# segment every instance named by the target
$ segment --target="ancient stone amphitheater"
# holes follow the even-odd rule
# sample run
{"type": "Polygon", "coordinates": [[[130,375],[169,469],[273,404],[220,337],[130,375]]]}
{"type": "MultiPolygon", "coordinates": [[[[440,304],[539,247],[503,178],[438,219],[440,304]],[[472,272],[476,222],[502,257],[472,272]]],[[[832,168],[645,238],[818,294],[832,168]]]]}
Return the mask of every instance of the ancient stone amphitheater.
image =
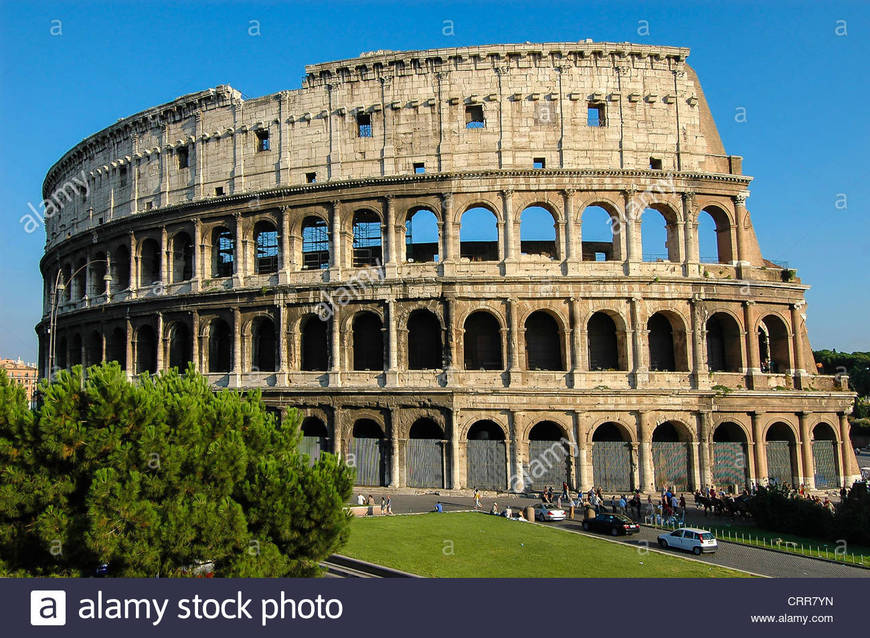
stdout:
{"type": "Polygon", "coordinates": [[[305,450],[339,452],[357,466],[358,484],[398,488],[523,490],[553,484],[619,491],[782,482],[834,489],[858,474],[846,417],[853,398],[846,378],[818,375],[805,328],[805,286],[792,270],[762,258],[745,203],[751,178],[742,174],[740,157],[726,154],[686,48],[585,42],[372,52],[355,59],[308,66],[302,88],[251,99],[227,85],[191,94],[122,119],[76,145],[47,172],[43,197],[59,211],[46,219],[44,316],[38,327],[42,371],[115,359],[132,375],[194,364],[218,387],[260,388],[270,409],[302,411],[305,450]]]}

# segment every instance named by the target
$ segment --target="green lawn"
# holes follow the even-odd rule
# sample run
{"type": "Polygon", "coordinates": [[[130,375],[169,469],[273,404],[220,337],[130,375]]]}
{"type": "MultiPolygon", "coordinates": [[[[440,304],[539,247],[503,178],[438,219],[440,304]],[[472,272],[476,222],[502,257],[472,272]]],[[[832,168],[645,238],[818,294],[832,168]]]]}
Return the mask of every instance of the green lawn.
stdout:
{"type": "Polygon", "coordinates": [[[483,514],[467,513],[431,513],[419,515],[361,518],[352,520],[350,541],[339,553],[428,577],[478,577],[493,578],[516,577],[747,577],[745,573],[617,544],[564,531],[483,514]]]}

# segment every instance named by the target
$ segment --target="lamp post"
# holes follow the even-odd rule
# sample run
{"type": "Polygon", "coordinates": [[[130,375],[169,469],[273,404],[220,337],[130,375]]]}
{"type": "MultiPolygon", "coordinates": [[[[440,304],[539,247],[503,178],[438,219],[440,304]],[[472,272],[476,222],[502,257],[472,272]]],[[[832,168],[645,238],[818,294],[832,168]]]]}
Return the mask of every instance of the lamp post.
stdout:
{"type": "MultiPolygon", "coordinates": [[[[49,355],[47,375],[50,380],[53,377],[56,342],[56,322],[59,291],[61,294],[66,288],[81,271],[96,263],[101,263],[110,264],[108,259],[88,261],[71,274],[69,278],[64,282],[62,279],[62,269],[58,269],[55,279],[54,285],[51,296],[50,307],[49,340],[49,355]]],[[[107,269],[104,281],[111,281],[111,277],[107,269]]]]}

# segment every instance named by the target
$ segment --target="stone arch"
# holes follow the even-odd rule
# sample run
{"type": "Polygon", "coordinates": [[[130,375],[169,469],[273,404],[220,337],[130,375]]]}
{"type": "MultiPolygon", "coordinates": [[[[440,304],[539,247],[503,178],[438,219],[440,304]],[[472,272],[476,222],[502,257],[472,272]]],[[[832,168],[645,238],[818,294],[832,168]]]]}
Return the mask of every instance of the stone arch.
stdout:
{"type": "Polygon", "coordinates": [[[278,227],[271,217],[257,219],[253,226],[254,268],[255,274],[268,274],[278,272],[280,265],[280,235],[278,227]]]}
{"type": "Polygon", "coordinates": [[[671,310],[658,310],[651,315],[647,321],[647,342],[649,358],[649,367],[651,371],[659,370],[666,371],[688,371],[689,367],[687,330],[685,320],[678,312],[671,310]]]}
{"type": "Polygon", "coordinates": [[[329,367],[331,322],[324,321],[315,313],[309,313],[300,319],[299,325],[300,339],[300,353],[301,357],[300,366],[302,371],[326,371],[329,367]]]}
{"type": "Polygon", "coordinates": [[[158,342],[156,333],[153,327],[149,324],[144,324],[136,330],[135,354],[136,360],[136,374],[141,374],[145,372],[152,374],[157,373],[157,354],[158,342]]]}
{"type": "Polygon", "coordinates": [[[497,261],[501,258],[499,249],[501,241],[500,224],[499,214],[488,206],[477,205],[465,208],[459,220],[459,239],[460,257],[474,261],[497,261]]]}
{"type": "Polygon", "coordinates": [[[388,485],[387,448],[386,431],[381,422],[358,414],[350,430],[350,451],[353,461],[353,465],[356,469],[356,485],[383,486],[388,485]]]}
{"type": "Polygon", "coordinates": [[[725,486],[736,491],[748,484],[750,474],[749,469],[749,433],[743,424],[730,420],[723,420],[714,427],[711,442],[713,462],[712,474],[713,484],[720,487],[725,486]]]}
{"type": "Polygon", "coordinates": [[[740,372],[743,366],[742,349],[742,330],[740,321],[729,312],[720,310],[711,314],[705,323],[707,364],[710,372],[740,372]]]}
{"type": "Polygon", "coordinates": [[[416,370],[433,369],[439,369],[443,368],[444,351],[442,335],[443,327],[438,316],[429,309],[417,308],[410,312],[407,322],[407,337],[408,369],[416,370]]]}
{"type": "Polygon", "coordinates": [[[106,341],[106,361],[117,361],[123,371],[127,369],[127,363],[126,356],[127,350],[126,346],[127,340],[126,333],[126,329],[119,326],[115,326],[108,333],[106,341]]]}
{"type": "Polygon", "coordinates": [[[581,256],[581,261],[620,261],[624,259],[622,243],[622,237],[623,233],[619,232],[623,226],[624,215],[621,208],[606,198],[596,198],[580,206],[580,215],[578,219],[582,241],[581,256]]]}
{"type": "Polygon", "coordinates": [[[194,266],[194,246],[189,234],[184,230],[180,230],[171,236],[171,262],[172,283],[176,283],[189,280],[193,278],[194,266]]]}
{"type": "Polygon", "coordinates": [[[211,230],[212,276],[218,278],[232,276],[236,269],[235,263],[236,259],[236,242],[234,232],[224,225],[219,225],[211,230]]]}
{"type": "Polygon", "coordinates": [[[525,344],[526,370],[565,370],[566,353],[564,351],[564,325],[555,313],[548,310],[540,309],[531,312],[527,315],[523,323],[524,329],[523,335],[525,344]]]}
{"type": "Polygon", "coordinates": [[[140,286],[149,286],[161,281],[161,254],[160,243],[152,237],[147,237],[142,239],[139,245],[139,280],[140,286]]]}
{"type": "Polygon", "coordinates": [[[352,267],[359,268],[375,266],[383,262],[383,245],[384,241],[381,214],[373,208],[365,207],[354,210],[351,219],[352,261],[352,267]]]}
{"type": "Polygon", "coordinates": [[[130,251],[128,246],[124,244],[120,244],[112,251],[111,268],[111,277],[112,275],[111,289],[114,294],[130,288],[131,283],[130,262],[130,251]]]}
{"type": "Polygon", "coordinates": [[[679,262],[681,253],[680,247],[679,220],[679,214],[671,205],[663,203],[650,203],[641,212],[637,228],[641,236],[641,249],[643,261],[650,262],[660,261],[679,262]],[[650,225],[651,219],[664,221],[664,231],[658,230],[658,232],[650,225]]]}
{"type": "Polygon", "coordinates": [[[88,267],[89,273],[89,285],[88,296],[92,297],[104,295],[106,291],[106,282],[105,277],[107,273],[107,260],[106,253],[102,251],[98,251],[94,255],[88,267]]]}
{"type": "Polygon", "coordinates": [[[77,331],[72,334],[70,341],[70,346],[69,359],[70,367],[82,364],[82,338],[80,332],[77,331]]]}
{"type": "Polygon", "coordinates": [[[424,263],[441,261],[440,247],[441,243],[439,214],[431,206],[414,206],[407,211],[403,228],[403,240],[405,247],[404,260],[409,263],[424,263]]]}
{"type": "Polygon", "coordinates": [[[97,365],[103,361],[103,339],[100,330],[91,330],[88,334],[85,340],[85,360],[82,364],[86,367],[92,365],[97,365]]]}
{"type": "Polygon", "coordinates": [[[767,313],[757,321],[757,346],[759,350],[759,359],[762,372],[779,373],[787,373],[792,369],[790,352],[791,340],[787,321],[777,313],[767,313]]]}
{"type": "Polygon", "coordinates": [[[168,362],[170,368],[176,368],[183,373],[192,359],[192,340],[190,332],[186,322],[178,320],[171,323],[168,327],[166,332],[168,339],[168,362]]]}
{"type": "Polygon", "coordinates": [[[813,485],[818,489],[829,489],[836,488],[840,483],[840,461],[838,452],[839,446],[837,429],[824,420],[820,420],[813,427],[811,434],[812,439],[813,485]]]}
{"type": "Polygon", "coordinates": [[[502,344],[502,326],[497,315],[487,310],[480,309],[469,313],[463,323],[463,339],[464,369],[469,370],[504,370],[504,354],[502,344]]]}
{"type": "Polygon", "coordinates": [[[379,315],[369,310],[363,310],[354,314],[352,323],[353,359],[353,370],[384,370],[384,350],[383,321],[379,315]]]}
{"type": "Polygon", "coordinates": [[[250,334],[250,365],[252,371],[269,372],[276,371],[278,340],[275,322],[271,315],[263,313],[251,319],[248,323],[250,334]]]}
{"type": "Polygon", "coordinates": [[[651,436],[651,446],[653,466],[654,484],[657,489],[671,489],[675,491],[685,491],[695,487],[693,477],[693,461],[691,451],[691,444],[694,438],[690,428],[680,421],[672,420],[666,420],[656,425],[651,436]]]}
{"type": "Polygon", "coordinates": [[[696,220],[697,226],[698,255],[701,263],[730,263],[734,261],[736,252],[734,248],[732,236],[733,223],[731,213],[725,208],[718,204],[706,204],[698,211],[696,220]]]}
{"type": "Polygon", "coordinates": [[[635,439],[635,430],[619,421],[603,419],[588,430],[587,437],[587,454],[592,467],[592,475],[593,485],[607,491],[629,491],[634,487],[633,470],[636,461],[633,457],[633,446],[635,439]]]}
{"type": "Polygon", "coordinates": [[[604,441],[621,441],[633,443],[637,441],[636,429],[634,424],[629,425],[617,419],[609,418],[602,418],[594,423],[588,430],[586,434],[587,443],[591,443],[597,440],[604,441]]]}
{"type": "Polygon", "coordinates": [[[319,214],[308,214],[302,219],[299,227],[301,263],[301,270],[321,270],[330,267],[331,251],[329,222],[319,214]]]}
{"type": "Polygon", "coordinates": [[[233,366],[233,334],[228,323],[222,317],[214,317],[206,324],[204,330],[205,343],[207,344],[207,370],[211,373],[227,373],[231,371],[233,366]]]}
{"type": "Polygon", "coordinates": [[[772,484],[787,484],[796,485],[798,481],[798,445],[799,437],[798,432],[794,425],[786,420],[774,418],[765,427],[763,435],[763,443],[766,449],[767,465],[767,479],[772,484]]]}
{"type": "Polygon", "coordinates": [[[590,370],[628,370],[627,349],[625,330],[625,321],[623,317],[618,311],[607,309],[599,309],[592,313],[586,320],[588,359],[590,370]]]}
{"type": "Polygon", "coordinates": [[[528,205],[519,212],[520,255],[536,255],[546,257],[552,260],[557,260],[561,258],[561,235],[559,215],[549,203],[543,203],[536,202],[528,205]]]}
{"type": "Polygon", "coordinates": [[[528,431],[528,465],[526,471],[526,486],[536,490],[542,490],[549,486],[560,489],[562,482],[572,485],[571,474],[572,456],[567,444],[569,440],[568,431],[558,422],[550,420],[539,420],[528,431]]]}
{"type": "Polygon", "coordinates": [[[301,435],[299,445],[299,451],[308,456],[310,465],[316,463],[322,452],[327,452],[331,449],[329,444],[330,440],[328,428],[325,421],[317,416],[305,416],[302,420],[300,426],[301,435]]]}

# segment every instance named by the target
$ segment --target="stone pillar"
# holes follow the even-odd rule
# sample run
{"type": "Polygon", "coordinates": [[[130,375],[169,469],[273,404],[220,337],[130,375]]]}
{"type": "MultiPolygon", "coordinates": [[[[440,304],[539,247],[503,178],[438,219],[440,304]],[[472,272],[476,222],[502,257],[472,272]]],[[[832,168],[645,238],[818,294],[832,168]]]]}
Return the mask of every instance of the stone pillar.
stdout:
{"type": "Polygon", "coordinates": [[[385,228],[383,234],[387,242],[387,251],[385,257],[385,276],[388,278],[394,278],[398,276],[398,255],[396,237],[395,211],[394,196],[390,194],[384,197],[384,212],[385,228]]]}
{"type": "Polygon", "coordinates": [[[278,317],[278,328],[279,332],[278,339],[278,370],[281,376],[281,382],[284,386],[287,383],[286,376],[288,369],[288,358],[287,335],[288,331],[287,324],[287,309],[282,297],[277,307],[278,317]]]}
{"type": "Polygon", "coordinates": [[[516,298],[507,298],[507,304],[509,324],[509,329],[507,335],[507,343],[509,355],[508,370],[511,376],[511,382],[516,381],[521,383],[521,370],[519,346],[520,338],[518,324],[518,304],[516,298]]]}
{"type": "Polygon", "coordinates": [[[840,466],[844,481],[844,485],[848,488],[856,481],[862,477],[858,466],[856,457],[851,443],[850,432],[851,426],[845,412],[839,413],[841,458],[840,466]]]}
{"type": "Polygon", "coordinates": [[[655,492],[654,469],[652,455],[652,436],[655,425],[650,414],[645,411],[638,411],[637,416],[639,423],[640,440],[639,443],[639,461],[640,479],[638,484],[642,492],[655,492]]]}
{"type": "Polygon", "coordinates": [[[705,389],[710,387],[710,383],[706,358],[706,342],[705,338],[706,332],[704,321],[702,315],[701,299],[697,295],[690,298],[692,327],[692,338],[693,378],[696,389],[705,389]]]}
{"type": "Polygon", "coordinates": [[[444,251],[442,257],[442,273],[445,275],[453,274],[455,264],[459,261],[460,255],[460,247],[457,235],[458,224],[454,222],[453,202],[454,202],[452,193],[445,193],[441,195],[442,201],[442,221],[443,225],[442,234],[443,247],[444,251]]]}
{"type": "Polygon", "coordinates": [[[330,269],[330,273],[329,277],[332,282],[341,278],[341,266],[342,262],[341,247],[341,202],[338,200],[332,200],[331,205],[329,227],[330,253],[331,257],[330,269]]]}
{"type": "Polygon", "coordinates": [[[280,254],[279,277],[279,283],[285,283],[289,281],[289,273],[291,260],[290,239],[290,208],[283,205],[280,209],[280,254]]]}
{"type": "Polygon", "coordinates": [[[621,228],[623,237],[620,244],[624,247],[625,252],[622,256],[624,261],[626,274],[633,274],[637,269],[637,263],[643,255],[637,255],[637,247],[635,237],[636,232],[635,227],[640,220],[635,218],[636,213],[636,205],[634,198],[636,191],[633,189],[623,191],[624,205],[624,215],[621,228]]]}
{"type": "Polygon", "coordinates": [[[397,416],[398,410],[395,408],[389,408],[390,430],[390,444],[391,448],[390,457],[390,476],[389,487],[394,488],[400,487],[402,481],[400,481],[399,458],[398,416],[397,416]]]}
{"type": "Polygon", "coordinates": [[[748,389],[766,389],[766,385],[761,376],[760,357],[757,334],[755,327],[755,314],[754,309],[755,301],[751,300],[747,300],[743,302],[744,320],[744,347],[746,354],[747,367],[746,372],[747,379],[746,380],[748,389]]]}
{"type": "Polygon", "coordinates": [[[713,464],[714,460],[711,448],[712,436],[712,413],[706,409],[699,412],[699,441],[700,445],[698,458],[700,466],[699,476],[700,486],[710,486],[713,482],[713,464]]]}
{"type": "Polygon", "coordinates": [[[241,325],[241,314],[239,308],[237,307],[233,309],[233,358],[231,370],[234,381],[234,385],[237,387],[241,385],[241,374],[244,369],[242,359],[242,349],[241,344],[242,340],[241,325]]]}
{"type": "Polygon", "coordinates": [[[164,354],[166,350],[168,340],[164,334],[164,327],[163,312],[157,312],[156,315],[157,350],[156,355],[156,371],[159,372],[164,369],[164,354]]]}
{"type": "Polygon", "coordinates": [[[341,337],[339,309],[336,305],[331,321],[330,339],[331,351],[328,381],[330,387],[341,386],[341,337]]]}
{"type": "Polygon", "coordinates": [[[630,318],[631,324],[630,328],[632,336],[633,362],[633,366],[630,362],[629,369],[633,370],[635,379],[635,387],[642,387],[649,382],[648,354],[646,346],[648,332],[641,318],[639,305],[642,301],[640,297],[631,297],[630,302],[630,318]]]}
{"type": "Polygon", "coordinates": [[[198,371],[202,370],[202,367],[200,359],[200,346],[199,315],[198,309],[191,311],[191,349],[192,347],[191,358],[195,369],[198,371]]]}
{"type": "Polygon", "coordinates": [[[759,485],[768,485],[768,471],[766,453],[766,446],[762,428],[762,422],[763,412],[750,412],[752,424],[752,433],[754,444],[756,475],[756,480],[759,485]]]}
{"type": "Polygon", "coordinates": [[[512,462],[508,467],[508,490],[514,492],[523,492],[526,488],[524,480],[523,467],[523,452],[524,442],[518,438],[518,434],[515,427],[516,423],[517,415],[523,413],[514,413],[509,420],[512,424],[510,442],[512,462]]]}
{"type": "Polygon", "coordinates": [[[201,219],[198,217],[194,219],[193,253],[193,272],[192,291],[199,291],[200,282],[201,278],[205,277],[203,265],[204,261],[204,249],[202,241],[202,236],[201,219]]]}
{"type": "Polygon", "coordinates": [[[516,246],[516,230],[512,202],[513,190],[507,189],[501,192],[502,199],[504,232],[503,237],[503,243],[504,249],[502,257],[505,262],[505,274],[514,269],[514,263],[517,259],[516,246]]]}
{"type": "Polygon", "coordinates": [[[684,229],[683,236],[685,244],[685,274],[689,277],[696,277],[700,275],[699,260],[699,247],[697,235],[697,218],[695,208],[695,193],[690,191],[682,193],[683,213],[683,221],[684,229]]]}
{"type": "Polygon", "coordinates": [[[810,413],[801,411],[798,414],[800,430],[800,439],[799,444],[801,453],[799,456],[802,460],[802,470],[799,475],[800,483],[802,483],[809,489],[815,489],[815,475],[814,460],[812,448],[812,436],[809,424],[810,413]]]}
{"type": "Polygon", "coordinates": [[[690,489],[695,490],[699,489],[701,485],[701,476],[702,476],[699,457],[699,446],[704,444],[697,441],[692,441],[690,444],[691,466],[691,482],[690,489]]]}
{"type": "Polygon", "coordinates": [[[572,376],[572,384],[575,389],[579,386],[580,376],[585,369],[583,365],[584,356],[583,358],[581,337],[582,327],[580,323],[581,318],[580,313],[580,302],[578,298],[574,297],[570,297],[571,324],[572,328],[571,334],[572,338],[572,366],[571,370],[572,376]]]}
{"type": "Polygon", "coordinates": [[[564,249],[563,258],[566,263],[567,275],[576,274],[578,271],[578,263],[582,258],[582,249],[581,226],[575,221],[575,189],[566,189],[562,191],[563,197],[564,233],[563,239],[564,243],[564,249]]]}
{"type": "Polygon", "coordinates": [[[734,203],[737,250],[732,252],[734,259],[738,261],[741,265],[749,265],[750,261],[749,235],[745,226],[747,213],[745,206],[745,202],[749,194],[745,192],[739,194],[733,198],[734,203]]]}
{"type": "Polygon", "coordinates": [[[454,408],[452,412],[451,435],[450,441],[451,457],[451,476],[450,485],[453,490],[462,488],[462,483],[460,469],[460,445],[459,422],[459,408],[454,408]]]}
{"type": "Polygon", "coordinates": [[[806,369],[805,352],[803,345],[803,319],[801,309],[805,302],[790,304],[794,358],[793,363],[794,373],[797,378],[797,387],[803,387],[802,378],[810,372],[806,369]]]}
{"type": "Polygon", "coordinates": [[[246,243],[243,239],[243,230],[242,217],[240,213],[235,213],[234,218],[235,223],[234,232],[234,271],[233,286],[243,287],[246,274],[246,254],[245,247],[246,243]]]}
{"type": "Polygon", "coordinates": [[[136,367],[133,358],[133,330],[131,320],[130,322],[129,316],[126,320],[125,335],[126,339],[125,362],[125,368],[127,379],[131,379],[135,371],[136,367]]]}
{"type": "Polygon", "coordinates": [[[136,294],[135,292],[139,286],[139,278],[138,261],[136,247],[136,242],[134,233],[130,230],[129,234],[130,248],[130,261],[129,284],[129,289],[131,292],[131,297],[135,298],[136,294]]]}
{"type": "Polygon", "coordinates": [[[171,283],[170,268],[171,261],[169,258],[171,251],[168,240],[167,228],[164,225],[161,229],[160,250],[161,259],[160,270],[160,276],[159,280],[164,286],[171,283]]]}
{"type": "Polygon", "coordinates": [[[388,365],[386,377],[388,385],[396,385],[399,383],[398,372],[398,346],[397,311],[395,299],[388,299],[387,305],[388,337],[386,341],[387,345],[387,357],[388,365]]]}

